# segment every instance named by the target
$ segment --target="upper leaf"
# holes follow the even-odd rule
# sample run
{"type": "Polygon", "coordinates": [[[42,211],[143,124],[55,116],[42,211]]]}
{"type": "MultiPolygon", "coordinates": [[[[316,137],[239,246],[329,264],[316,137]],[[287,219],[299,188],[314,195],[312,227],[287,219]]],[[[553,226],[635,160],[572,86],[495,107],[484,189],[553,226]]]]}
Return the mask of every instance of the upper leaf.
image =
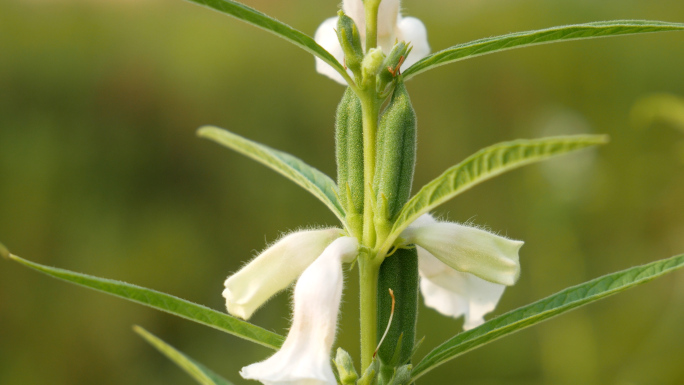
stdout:
{"type": "Polygon", "coordinates": [[[585,39],[622,35],[679,30],[684,30],[684,23],[672,23],[656,21],[630,20],[615,20],[617,21],[596,22],[564,26],[559,26],[541,30],[512,33],[505,35],[480,39],[470,42],[456,45],[441,51],[432,54],[422,59],[403,72],[403,76],[406,80],[418,74],[442,65],[477,56],[511,49],[562,41],[585,39]]]}
{"type": "Polygon", "coordinates": [[[292,43],[310,53],[316,56],[330,65],[344,77],[348,79],[349,77],[343,66],[339,63],[335,57],[322,47],[311,37],[271,17],[241,3],[230,0],[187,0],[207,7],[229,15],[270,32],[292,43]]]}
{"type": "Polygon", "coordinates": [[[610,274],[564,290],[553,295],[490,320],[480,326],[457,335],[433,350],[416,365],[412,373],[414,380],[431,370],[447,361],[490,342],[563,313],[651,280],[684,267],[684,254],[610,274]]]}
{"type": "Polygon", "coordinates": [[[46,266],[23,259],[10,253],[10,258],[26,266],[56,278],[148,306],[234,335],[239,337],[268,347],[277,350],[283,343],[284,337],[247,322],[203,306],[157,291],[118,281],[106,279],[46,266]]]}
{"type": "Polygon", "coordinates": [[[554,137],[530,140],[518,140],[500,143],[483,149],[472,155],[462,162],[448,169],[441,175],[427,184],[405,204],[399,213],[388,238],[382,249],[387,250],[402,231],[420,216],[426,213],[462,192],[482,182],[507,171],[529,164],[590,146],[606,143],[608,137],[601,135],[578,135],[576,136],[554,137]]]}
{"type": "Polygon", "coordinates": [[[140,326],[134,326],[134,331],[138,334],[159,351],[185,371],[199,383],[203,385],[233,385],[233,384],[202,365],[191,359],[182,353],[154,335],[150,333],[140,326]]]}
{"type": "Polygon", "coordinates": [[[310,192],[328,206],[335,215],[344,223],[345,214],[337,197],[337,186],[331,178],[297,158],[291,155],[252,141],[217,127],[208,126],[198,129],[198,135],[212,140],[253,159],[267,166],[293,181],[310,192]]]}

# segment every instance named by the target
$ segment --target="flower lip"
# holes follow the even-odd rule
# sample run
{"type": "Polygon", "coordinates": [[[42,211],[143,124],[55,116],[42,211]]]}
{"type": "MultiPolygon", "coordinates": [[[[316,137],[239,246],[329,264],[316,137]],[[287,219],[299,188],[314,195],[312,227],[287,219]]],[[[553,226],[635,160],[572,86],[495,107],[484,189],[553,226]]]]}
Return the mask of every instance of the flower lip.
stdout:
{"type": "Polygon", "coordinates": [[[323,251],[330,243],[340,236],[342,230],[334,228],[329,229],[300,231],[288,234],[272,245],[251,261],[239,271],[227,278],[223,294],[228,312],[243,319],[248,319],[263,304],[271,297],[291,284],[323,251]]]}
{"type": "Polygon", "coordinates": [[[451,268],[422,248],[418,247],[420,281],[421,292],[426,306],[435,309],[441,314],[455,318],[464,316],[464,331],[480,325],[484,322],[484,315],[494,310],[505,289],[505,285],[498,284],[489,282],[469,273],[464,273],[451,268]]]}

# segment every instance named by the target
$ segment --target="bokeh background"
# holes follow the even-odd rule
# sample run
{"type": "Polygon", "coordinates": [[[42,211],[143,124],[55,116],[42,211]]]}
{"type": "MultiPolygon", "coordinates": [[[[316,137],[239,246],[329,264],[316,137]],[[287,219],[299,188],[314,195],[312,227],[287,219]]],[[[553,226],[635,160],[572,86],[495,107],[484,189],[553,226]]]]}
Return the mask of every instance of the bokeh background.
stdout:
{"type": "MultiPolygon", "coordinates": [[[[333,118],[344,88],[313,72],[313,59],[305,52],[265,32],[215,12],[178,0],[5,0],[0,3],[0,239],[17,255],[46,264],[139,284],[222,310],[222,280],[282,232],[310,225],[335,225],[335,217],[307,192],[260,165],[194,135],[198,126],[212,123],[295,155],[334,176],[333,118]]],[[[527,243],[521,251],[522,279],[505,293],[496,315],[600,275],[684,252],[684,132],[664,123],[635,127],[628,118],[633,103],[654,91],[684,95],[684,32],[563,43],[498,53],[439,68],[414,79],[408,85],[420,121],[416,188],[478,149],[499,141],[555,134],[607,133],[613,141],[605,147],[512,172],[475,188],[440,208],[437,213],[452,220],[474,222],[527,243]]],[[[0,384],[148,384],[193,384],[192,380],[134,334],[130,326],[139,324],[240,385],[239,368],[272,354],[267,349],[169,315],[51,279],[8,261],[0,261],[0,384]]],[[[423,384],[684,384],[684,274],[680,272],[503,339],[444,365],[419,381],[423,384]]],[[[482,37],[557,25],[612,19],[651,19],[684,22],[684,2],[677,0],[518,0],[403,1],[406,12],[425,21],[433,50],[482,37]]],[[[323,19],[335,15],[336,0],[250,0],[245,2],[311,35],[323,19]]],[[[338,345],[357,353],[358,309],[356,270],[348,274],[338,345]]],[[[427,335],[418,357],[459,331],[462,323],[421,307],[418,335],[427,335]]],[[[285,334],[289,317],[289,295],[284,292],[253,316],[254,323],[285,334]]]]}

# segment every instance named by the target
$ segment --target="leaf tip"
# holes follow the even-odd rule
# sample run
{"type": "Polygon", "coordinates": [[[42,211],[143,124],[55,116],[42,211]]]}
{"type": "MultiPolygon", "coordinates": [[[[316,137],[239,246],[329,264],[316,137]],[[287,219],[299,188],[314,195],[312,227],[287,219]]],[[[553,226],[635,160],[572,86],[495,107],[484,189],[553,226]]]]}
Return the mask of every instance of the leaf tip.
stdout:
{"type": "Polygon", "coordinates": [[[215,131],[217,128],[213,126],[206,125],[199,128],[198,128],[196,132],[197,136],[206,138],[211,136],[211,132],[215,131]]]}
{"type": "Polygon", "coordinates": [[[0,256],[4,258],[9,259],[11,258],[11,255],[8,249],[1,243],[0,244],[0,256]]]}
{"type": "Polygon", "coordinates": [[[149,342],[153,339],[153,337],[149,331],[138,325],[133,325],[132,328],[133,331],[145,340],[149,342]]]}
{"type": "Polygon", "coordinates": [[[596,142],[599,144],[606,144],[610,142],[610,137],[611,136],[603,134],[605,135],[596,135],[596,142]]]}

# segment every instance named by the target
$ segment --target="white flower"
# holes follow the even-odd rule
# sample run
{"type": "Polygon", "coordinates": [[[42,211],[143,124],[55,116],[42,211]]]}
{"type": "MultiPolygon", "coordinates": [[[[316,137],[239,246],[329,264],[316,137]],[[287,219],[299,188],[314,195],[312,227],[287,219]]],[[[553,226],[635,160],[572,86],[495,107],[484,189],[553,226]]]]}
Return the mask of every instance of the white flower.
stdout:
{"type": "Polygon", "coordinates": [[[333,385],[337,384],[331,365],[330,353],[334,340],[343,284],[342,262],[352,262],[358,253],[358,241],[352,237],[340,237],[327,246],[323,252],[300,276],[294,290],[294,313],[292,325],[285,341],[280,350],[266,360],[244,367],[240,373],[243,378],[257,380],[266,385],[333,385]]]}
{"type": "Polygon", "coordinates": [[[333,228],[329,229],[301,231],[289,234],[278,241],[225,281],[225,289],[222,293],[226,300],[226,306],[229,313],[247,320],[259,307],[275,294],[289,286],[323,251],[330,243],[341,235],[341,230],[333,228]]]}
{"type": "Polygon", "coordinates": [[[421,276],[421,290],[427,306],[435,309],[445,315],[456,317],[465,316],[464,329],[476,327],[484,322],[483,316],[494,309],[506,286],[514,285],[520,273],[519,257],[518,252],[523,242],[508,239],[477,228],[449,222],[439,222],[427,214],[422,216],[402,233],[405,244],[417,244],[419,259],[419,272],[421,276]]]}
{"type": "MultiPolygon", "coordinates": [[[[413,48],[401,67],[402,71],[429,54],[430,48],[427,39],[427,32],[423,23],[417,18],[401,16],[399,0],[382,0],[378,12],[378,22],[377,26],[378,38],[378,45],[385,54],[389,53],[396,41],[404,41],[411,44],[413,48]]],[[[325,20],[319,27],[314,36],[316,42],[332,54],[340,63],[344,63],[344,55],[335,30],[337,26],[337,16],[325,20]]],[[[360,33],[362,44],[365,45],[365,13],[362,0],[343,0],[342,10],[355,21],[360,33]]],[[[320,59],[316,58],[316,71],[327,76],[341,84],[346,85],[344,78],[329,65],[320,59]]]]}

